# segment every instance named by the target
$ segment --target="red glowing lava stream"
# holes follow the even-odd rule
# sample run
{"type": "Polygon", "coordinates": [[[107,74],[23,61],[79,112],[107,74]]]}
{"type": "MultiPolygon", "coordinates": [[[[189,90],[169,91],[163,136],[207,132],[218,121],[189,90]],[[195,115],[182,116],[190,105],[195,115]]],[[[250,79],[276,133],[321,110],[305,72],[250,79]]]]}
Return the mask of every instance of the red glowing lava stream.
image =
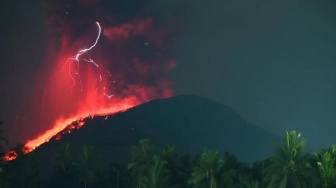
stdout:
{"type": "MultiPolygon", "coordinates": [[[[68,118],[62,118],[55,121],[54,127],[46,131],[34,139],[27,141],[23,148],[23,153],[26,154],[31,152],[44,143],[49,142],[50,139],[55,136],[60,136],[61,132],[67,129],[69,134],[73,129],[77,128],[77,129],[84,125],[84,119],[91,117],[97,116],[101,116],[110,115],[115,113],[124,111],[137,105],[141,103],[136,97],[131,97],[123,100],[118,100],[121,102],[114,103],[113,106],[94,110],[90,111],[82,112],[74,115],[68,118]],[[74,123],[78,123],[77,127],[71,125],[74,123]]],[[[16,159],[18,156],[15,151],[8,151],[3,157],[3,161],[10,161],[16,159]]],[[[56,137],[57,141],[61,137],[56,137]]]]}
{"type": "Polygon", "coordinates": [[[55,122],[54,127],[48,130],[36,138],[32,140],[27,141],[25,145],[24,146],[24,154],[28,153],[32,151],[44,143],[49,141],[50,139],[58,134],[69,126],[73,123],[78,122],[80,126],[76,127],[72,127],[72,129],[75,128],[79,128],[84,124],[83,120],[86,118],[90,117],[99,116],[110,115],[119,112],[124,111],[139,104],[141,102],[134,98],[130,98],[122,101],[123,102],[115,103],[113,106],[101,109],[91,110],[93,111],[88,111],[76,114],[71,117],[64,119],[59,119],[55,122]]]}
{"type": "MultiPolygon", "coordinates": [[[[101,86],[103,78],[100,73],[97,83],[93,84],[88,84],[91,86],[86,88],[84,101],[81,101],[83,104],[81,108],[78,108],[76,113],[74,113],[66,118],[58,118],[54,123],[53,127],[36,137],[35,139],[29,140],[26,142],[23,148],[23,153],[26,154],[31,152],[44,143],[48,142],[52,138],[56,136],[60,136],[61,132],[65,130],[70,131],[75,128],[80,128],[84,123],[84,119],[89,117],[110,115],[119,112],[124,111],[141,103],[145,100],[132,95],[131,96],[123,97],[114,96],[109,94],[106,94],[105,85],[101,86]],[[98,94],[97,90],[100,85],[101,88],[103,88],[103,94],[98,94]],[[71,125],[75,123],[79,125],[76,127],[71,125]],[[98,86],[96,85],[101,84],[98,86]]],[[[81,56],[95,47],[98,42],[101,32],[101,28],[98,22],[96,22],[99,30],[98,35],[96,39],[94,44],[88,48],[84,49],[78,51],[76,55],[67,59],[65,63],[62,67],[62,71],[67,64],[69,68],[68,76],[70,76],[73,83],[73,86],[76,85],[76,79],[78,79],[80,83],[80,90],[83,91],[80,75],[78,71],[79,69],[80,61],[83,61],[91,63],[97,68],[102,68],[91,59],[82,59],[81,56]],[[74,70],[71,69],[71,65],[75,64],[76,66],[74,70]]],[[[19,155],[13,151],[9,151],[3,158],[4,161],[8,161],[13,160],[19,155]]]]}

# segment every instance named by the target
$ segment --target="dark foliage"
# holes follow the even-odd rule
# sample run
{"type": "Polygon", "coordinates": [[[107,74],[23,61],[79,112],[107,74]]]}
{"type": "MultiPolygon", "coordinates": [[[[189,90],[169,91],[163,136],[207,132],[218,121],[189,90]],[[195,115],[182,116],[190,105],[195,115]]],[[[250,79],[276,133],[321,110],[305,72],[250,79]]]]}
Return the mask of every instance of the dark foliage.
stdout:
{"type": "Polygon", "coordinates": [[[94,151],[94,147],[90,145],[82,145],[77,151],[68,144],[59,145],[59,150],[55,153],[54,172],[51,179],[45,180],[41,177],[39,159],[44,156],[35,151],[26,155],[22,153],[23,146],[19,145],[13,149],[20,155],[13,161],[1,163],[0,168],[0,185],[4,188],[36,188],[43,187],[54,188],[58,187],[67,188],[75,188],[79,187],[90,188],[106,187],[121,188],[169,188],[206,187],[214,188],[223,187],[252,188],[267,187],[280,187],[284,188],[301,187],[336,187],[336,145],[314,153],[303,153],[304,145],[304,139],[294,131],[285,133],[284,143],[276,145],[274,155],[266,159],[255,162],[251,165],[240,162],[235,155],[227,152],[222,155],[216,151],[205,149],[195,157],[191,158],[187,153],[179,151],[173,146],[168,146],[161,152],[156,150],[149,139],[142,139],[130,150],[130,160],[128,164],[122,163],[113,163],[108,167],[99,160],[98,156],[94,151]]]}

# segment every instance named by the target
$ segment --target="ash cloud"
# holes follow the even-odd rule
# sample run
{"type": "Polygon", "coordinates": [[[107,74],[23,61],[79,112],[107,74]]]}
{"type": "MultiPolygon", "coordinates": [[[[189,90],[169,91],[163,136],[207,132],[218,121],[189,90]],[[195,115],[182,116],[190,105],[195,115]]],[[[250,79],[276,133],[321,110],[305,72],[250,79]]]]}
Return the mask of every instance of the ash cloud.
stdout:
{"type": "Polygon", "coordinates": [[[119,87],[125,87],[136,84],[154,86],[163,82],[167,83],[168,70],[174,67],[176,64],[172,58],[172,52],[176,46],[176,40],[181,33],[179,27],[173,27],[164,24],[165,20],[160,17],[160,20],[154,18],[149,15],[146,10],[147,1],[128,0],[118,1],[97,0],[99,1],[88,0],[68,1],[64,0],[58,1],[47,0],[42,2],[42,7],[45,13],[46,26],[49,32],[51,43],[54,47],[53,51],[69,51],[74,52],[85,44],[89,44],[93,39],[95,28],[95,21],[99,22],[103,29],[103,34],[95,50],[90,55],[99,59],[105,64],[119,84],[119,87]]]}
{"type": "Polygon", "coordinates": [[[19,135],[15,137],[11,136],[11,143],[23,142],[34,137],[52,127],[54,122],[59,118],[74,114],[85,107],[91,105],[87,103],[92,101],[92,97],[97,101],[102,102],[105,106],[111,104],[105,96],[116,96],[115,100],[120,100],[128,98],[135,98],[138,104],[156,98],[167,97],[173,95],[172,83],[169,79],[169,71],[175,67],[176,63],[172,55],[176,46],[176,42],[182,32],[181,22],[176,22],[175,26],[171,26],[175,19],[170,16],[160,15],[151,16],[146,7],[149,1],[127,0],[118,1],[96,0],[43,0],[40,4],[43,13],[44,27],[47,33],[45,39],[48,53],[40,68],[41,72],[31,86],[31,93],[26,96],[31,102],[22,106],[23,112],[15,117],[15,126],[20,128],[13,128],[11,135],[19,135]],[[72,80],[66,72],[63,77],[59,72],[68,58],[76,54],[78,50],[91,46],[97,35],[97,20],[102,27],[102,35],[94,49],[85,54],[85,58],[93,58],[100,66],[97,68],[88,63],[82,63],[79,72],[82,77],[80,81],[75,77],[77,83],[82,82],[84,92],[72,86],[72,80]],[[103,83],[111,88],[105,90],[105,86],[95,87],[100,82],[100,78],[106,81],[103,83]],[[98,91],[105,92],[102,96],[94,98],[93,94],[98,91]]]}

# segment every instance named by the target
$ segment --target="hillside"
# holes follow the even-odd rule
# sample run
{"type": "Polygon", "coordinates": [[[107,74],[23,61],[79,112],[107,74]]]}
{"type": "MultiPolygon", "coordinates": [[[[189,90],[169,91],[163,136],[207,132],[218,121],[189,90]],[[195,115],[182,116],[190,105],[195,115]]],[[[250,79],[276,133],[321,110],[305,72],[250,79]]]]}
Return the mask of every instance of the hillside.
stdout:
{"type": "Polygon", "coordinates": [[[103,161],[109,163],[113,161],[127,161],[130,147],[135,144],[142,138],[150,138],[158,148],[165,146],[169,144],[177,146],[177,148],[188,151],[192,154],[196,154],[203,148],[207,148],[217,150],[222,152],[226,151],[235,153],[241,161],[248,162],[252,162],[270,156],[273,150],[275,141],[282,141],[279,137],[247,122],[228,107],[219,103],[200,97],[183,95],[165,99],[159,99],[148,102],[121,113],[105,117],[95,117],[92,119],[87,119],[85,124],[80,130],[75,130],[70,134],[64,135],[61,141],[51,141],[41,146],[38,150],[44,155],[43,160],[44,166],[49,166],[54,157],[58,144],[64,142],[68,142],[75,146],[78,146],[85,143],[94,145],[97,152],[103,161]]]}

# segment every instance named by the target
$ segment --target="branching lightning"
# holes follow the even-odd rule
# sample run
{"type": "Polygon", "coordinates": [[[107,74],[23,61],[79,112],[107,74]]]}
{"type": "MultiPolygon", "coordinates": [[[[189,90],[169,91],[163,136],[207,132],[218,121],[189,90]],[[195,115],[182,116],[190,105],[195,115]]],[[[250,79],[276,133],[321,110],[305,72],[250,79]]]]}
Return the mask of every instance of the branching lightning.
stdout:
{"type": "MultiPolygon", "coordinates": [[[[35,138],[26,141],[23,148],[23,154],[31,152],[42,144],[54,139],[59,140],[63,135],[81,127],[87,119],[96,116],[105,116],[105,120],[111,115],[116,113],[125,111],[135,106],[154,98],[171,96],[170,82],[166,82],[165,74],[160,74],[165,68],[158,64],[143,64],[142,57],[132,52],[130,57],[125,55],[127,51],[134,48],[120,48],[121,54],[116,53],[106,54],[105,50],[99,55],[104,55],[100,60],[107,60],[111,61],[115,58],[108,59],[109,55],[120,55],[121,60],[125,59],[126,63],[131,62],[135,69],[124,69],[123,66],[110,72],[104,68],[107,62],[98,61],[99,57],[90,58],[90,50],[94,51],[99,50],[98,42],[102,34],[102,28],[97,21],[94,29],[98,28],[90,42],[84,46],[74,49],[78,44],[82,42],[80,39],[72,40],[74,43],[68,46],[67,45],[71,36],[64,35],[62,42],[64,42],[58,56],[54,66],[46,73],[62,72],[62,74],[56,78],[56,73],[51,79],[47,73],[45,83],[41,104],[35,104],[40,106],[40,111],[30,111],[29,114],[38,115],[32,122],[39,124],[44,132],[40,132],[35,138]],[[156,84],[147,86],[146,82],[148,78],[154,78],[158,77],[156,84]],[[140,78],[129,85],[125,85],[129,82],[129,78],[140,78]],[[70,90],[70,99],[63,94],[70,90]],[[73,94],[75,88],[83,93],[77,92],[73,94]],[[69,54],[67,50],[75,50],[69,54]],[[51,127],[41,127],[46,125],[51,125],[51,127]],[[155,71],[153,76],[151,71],[155,71]],[[47,106],[49,110],[44,110],[47,106]],[[122,80],[119,84],[119,79],[122,80]]],[[[152,25],[152,18],[136,20],[124,23],[117,27],[109,27],[105,29],[106,45],[112,42],[119,42],[111,46],[111,50],[118,45],[124,45],[124,41],[140,36],[147,37],[155,44],[147,42],[143,44],[146,46],[159,47],[163,46],[161,38],[167,38],[165,33],[162,29],[156,30],[152,25]]],[[[18,153],[9,150],[3,159],[6,161],[13,160],[18,157],[18,153]]],[[[37,97],[41,96],[39,92],[40,85],[39,84],[36,91],[37,97]]],[[[21,122],[22,119],[16,118],[15,124],[21,122]]],[[[68,12],[65,13],[65,20],[68,16],[68,12]]],[[[110,66],[119,62],[111,62],[110,66]]],[[[160,47],[158,53],[161,54],[160,47]]]]}
{"type": "MultiPolygon", "coordinates": [[[[73,82],[73,86],[77,85],[76,84],[76,82],[72,72],[71,71],[71,66],[74,62],[76,65],[76,69],[74,73],[78,78],[80,82],[80,85],[82,85],[81,83],[81,79],[79,73],[78,74],[79,69],[79,65],[80,61],[83,61],[91,63],[97,67],[99,67],[99,65],[92,59],[91,58],[87,59],[81,59],[80,57],[84,54],[89,51],[96,46],[100,37],[101,33],[101,27],[98,21],[96,23],[98,27],[98,35],[96,39],[94,44],[88,48],[80,50],[79,50],[75,56],[68,58],[66,62],[63,66],[61,71],[63,71],[64,67],[64,66],[68,65],[69,67],[69,75],[71,78],[73,82]]],[[[81,92],[82,90],[82,86],[81,87],[81,92]]]]}

